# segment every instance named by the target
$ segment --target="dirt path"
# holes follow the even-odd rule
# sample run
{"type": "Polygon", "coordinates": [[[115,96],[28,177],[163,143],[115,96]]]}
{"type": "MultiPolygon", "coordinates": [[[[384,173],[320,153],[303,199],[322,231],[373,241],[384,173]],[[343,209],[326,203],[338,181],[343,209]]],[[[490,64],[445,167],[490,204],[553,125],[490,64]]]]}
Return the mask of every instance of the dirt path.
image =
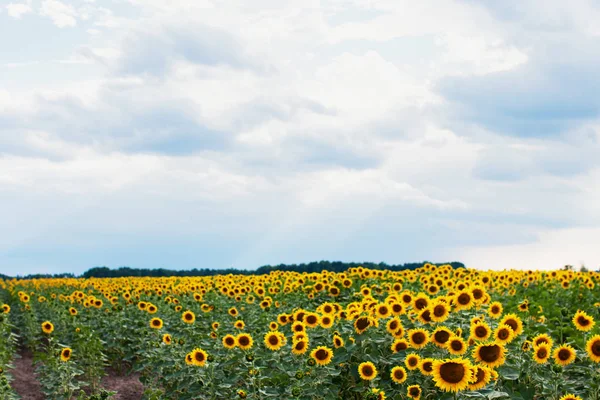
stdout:
{"type": "Polygon", "coordinates": [[[144,391],[143,386],[139,380],[139,374],[132,374],[128,376],[118,376],[111,370],[107,371],[108,375],[103,378],[100,385],[107,390],[116,391],[119,393],[113,398],[116,400],[140,400],[144,391]]]}
{"type": "Polygon", "coordinates": [[[14,361],[15,370],[10,371],[14,379],[11,385],[17,393],[21,396],[22,400],[44,400],[45,397],[41,391],[41,386],[36,378],[31,353],[22,353],[20,358],[16,358],[14,361]]]}

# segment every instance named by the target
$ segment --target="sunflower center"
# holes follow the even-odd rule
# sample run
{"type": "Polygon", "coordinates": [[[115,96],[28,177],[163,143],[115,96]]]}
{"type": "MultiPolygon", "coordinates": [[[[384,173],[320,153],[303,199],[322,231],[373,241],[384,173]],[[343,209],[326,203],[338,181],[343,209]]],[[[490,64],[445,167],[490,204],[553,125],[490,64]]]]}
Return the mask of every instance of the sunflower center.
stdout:
{"type": "Polygon", "coordinates": [[[192,318],[191,314],[186,314],[185,313],[184,318],[189,321],[189,320],[193,319],[192,318]]]}
{"type": "Polygon", "coordinates": [[[600,340],[597,340],[593,342],[591,346],[591,352],[596,356],[600,356],[600,340]]]}
{"type": "Polygon", "coordinates": [[[272,345],[277,345],[279,342],[279,340],[277,336],[275,335],[271,335],[270,337],[269,335],[268,342],[272,345]]]}
{"type": "Polygon", "coordinates": [[[394,304],[392,307],[393,312],[396,313],[400,313],[402,310],[402,306],[398,304],[394,304]]]}
{"type": "Polygon", "coordinates": [[[427,322],[429,322],[431,321],[431,317],[430,312],[429,310],[425,310],[421,315],[422,319],[427,322]]]}
{"type": "Polygon", "coordinates": [[[458,340],[453,340],[450,345],[453,350],[458,351],[462,350],[463,346],[462,342],[458,340]]]}
{"type": "Polygon", "coordinates": [[[477,368],[476,378],[476,382],[473,383],[476,384],[477,384],[483,381],[485,377],[485,373],[483,369],[481,368],[477,368]]]}
{"type": "Polygon", "coordinates": [[[404,378],[404,374],[403,370],[399,369],[395,371],[394,370],[394,375],[395,379],[400,380],[402,380],[404,378]]]}
{"type": "Polygon", "coordinates": [[[440,343],[446,343],[450,337],[450,336],[449,332],[445,331],[442,330],[435,333],[434,337],[437,342],[440,343]]]}
{"type": "Polygon", "coordinates": [[[509,336],[509,332],[505,329],[501,329],[498,333],[498,337],[503,340],[507,339],[509,336]]]}
{"type": "Polygon", "coordinates": [[[412,357],[408,359],[408,363],[410,366],[414,366],[416,365],[418,361],[415,357],[412,357]]]}
{"type": "Polygon", "coordinates": [[[427,301],[424,299],[419,299],[415,301],[415,306],[419,311],[427,306],[427,301]]]}
{"type": "Polygon", "coordinates": [[[493,362],[497,360],[500,356],[500,347],[496,345],[492,345],[488,346],[482,346],[479,351],[479,356],[480,354],[481,359],[487,362],[493,362]]]}
{"type": "Polygon", "coordinates": [[[320,360],[321,361],[327,359],[328,355],[328,353],[327,351],[323,349],[319,349],[315,354],[316,359],[320,360]]]}
{"type": "Polygon", "coordinates": [[[480,289],[477,289],[473,290],[473,296],[475,299],[479,299],[483,297],[483,293],[480,289]]]}
{"type": "Polygon", "coordinates": [[[510,320],[504,321],[506,322],[504,323],[512,328],[512,330],[516,332],[518,327],[518,323],[513,319],[508,319],[510,320]]]}
{"type": "Polygon", "coordinates": [[[536,346],[538,346],[544,343],[548,343],[547,339],[545,338],[540,338],[535,341],[536,346]]]}
{"type": "Polygon", "coordinates": [[[394,320],[393,319],[390,323],[389,328],[390,326],[390,330],[395,331],[397,330],[398,326],[398,322],[394,320]]]}
{"type": "Polygon", "coordinates": [[[306,318],[306,322],[310,324],[314,324],[316,323],[316,319],[315,317],[311,315],[306,318]]]}
{"type": "Polygon", "coordinates": [[[442,317],[445,313],[445,307],[441,305],[437,305],[439,306],[434,307],[434,312],[433,312],[436,317],[442,317]]]}
{"type": "Polygon", "coordinates": [[[579,316],[577,320],[578,323],[582,326],[586,326],[590,324],[590,321],[586,318],[583,316],[579,316]]]}
{"type": "Polygon", "coordinates": [[[410,388],[410,390],[409,391],[411,396],[417,396],[421,393],[420,392],[418,388],[410,388]]]}
{"type": "Polygon", "coordinates": [[[367,365],[363,367],[362,371],[363,375],[367,376],[368,377],[372,376],[374,372],[372,367],[368,365],[367,365]]]}
{"type": "Polygon", "coordinates": [[[488,333],[486,328],[482,326],[477,326],[475,330],[475,333],[477,337],[485,337],[487,334],[488,333]]]}
{"type": "Polygon", "coordinates": [[[370,322],[367,317],[362,317],[358,319],[357,318],[356,325],[359,330],[363,330],[367,328],[370,324],[370,322]]]}
{"type": "Polygon", "coordinates": [[[457,300],[461,305],[468,305],[471,299],[469,295],[465,293],[464,293],[460,295],[459,296],[457,300]]]}
{"type": "Polygon", "coordinates": [[[448,362],[441,365],[440,370],[440,375],[444,381],[449,382],[447,383],[455,384],[462,381],[466,374],[465,367],[461,364],[453,362],[448,362]]]}
{"type": "Polygon", "coordinates": [[[200,352],[198,352],[197,354],[196,352],[195,359],[199,362],[201,362],[205,360],[204,354],[200,352]]]}
{"type": "Polygon", "coordinates": [[[421,332],[416,332],[412,337],[414,343],[416,344],[420,344],[424,343],[426,338],[425,335],[421,332]]]}
{"type": "Polygon", "coordinates": [[[500,311],[498,306],[493,306],[492,309],[492,313],[494,314],[498,314],[500,311]]]}
{"type": "Polygon", "coordinates": [[[547,349],[543,347],[539,348],[538,349],[537,354],[538,358],[543,359],[547,357],[548,353],[547,349]]]}
{"type": "Polygon", "coordinates": [[[422,364],[423,371],[424,369],[427,372],[431,372],[433,368],[432,362],[428,361],[422,364]]]}
{"type": "Polygon", "coordinates": [[[570,351],[566,349],[560,349],[558,353],[558,357],[561,361],[565,361],[569,359],[571,355],[570,351]]]}
{"type": "MultiPolygon", "coordinates": [[[[234,342],[233,338],[229,337],[227,338],[226,339],[226,344],[231,346],[232,344],[233,346],[234,342]]],[[[241,344],[241,339],[240,342],[241,344]]]]}

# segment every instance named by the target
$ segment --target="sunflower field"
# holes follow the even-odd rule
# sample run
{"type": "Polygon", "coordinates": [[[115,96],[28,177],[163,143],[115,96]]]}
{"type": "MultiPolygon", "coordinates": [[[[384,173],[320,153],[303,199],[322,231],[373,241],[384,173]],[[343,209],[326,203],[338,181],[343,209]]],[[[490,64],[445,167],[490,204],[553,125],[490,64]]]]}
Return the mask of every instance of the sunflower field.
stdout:
{"type": "Polygon", "coordinates": [[[323,272],[315,274],[273,271],[269,275],[151,278],[0,280],[0,399],[18,398],[11,388],[11,367],[22,348],[35,354],[38,378],[48,399],[71,399],[84,388],[88,394],[101,392],[100,382],[108,367],[120,374],[138,373],[144,386],[144,399],[483,399],[600,400],[600,330],[595,321],[600,317],[600,273],[565,271],[484,271],[426,264],[417,270],[391,271],[353,268],[341,273],[323,272]]]}

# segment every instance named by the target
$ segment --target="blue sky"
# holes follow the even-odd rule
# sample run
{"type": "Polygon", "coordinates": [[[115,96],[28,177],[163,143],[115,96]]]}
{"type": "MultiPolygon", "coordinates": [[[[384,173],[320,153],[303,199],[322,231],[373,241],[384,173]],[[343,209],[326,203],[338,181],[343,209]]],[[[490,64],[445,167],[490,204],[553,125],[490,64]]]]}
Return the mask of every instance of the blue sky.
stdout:
{"type": "Polygon", "coordinates": [[[600,5],[592,1],[489,1],[311,0],[305,1],[269,0],[3,0],[0,9],[0,271],[8,274],[81,272],[93,266],[251,268],[265,264],[296,263],[322,259],[397,263],[419,261],[462,261],[472,268],[558,268],[565,264],[600,266],[597,239],[600,235],[600,80],[597,72],[600,68],[600,5]]]}

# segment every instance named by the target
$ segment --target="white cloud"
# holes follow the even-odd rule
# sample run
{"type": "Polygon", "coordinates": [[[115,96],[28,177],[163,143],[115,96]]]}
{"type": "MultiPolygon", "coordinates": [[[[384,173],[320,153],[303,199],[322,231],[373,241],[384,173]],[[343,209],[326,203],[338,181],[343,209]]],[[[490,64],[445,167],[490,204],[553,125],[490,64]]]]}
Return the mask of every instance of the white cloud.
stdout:
{"type": "Polygon", "coordinates": [[[7,8],[8,15],[14,18],[19,19],[25,14],[32,12],[31,4],[27,3],[11,3],[7,5],[6,6],[6,10],[7,8]]]}
{"type": "Polygon", "coordinates": [[[63,2],[56,0],[43,0],[40,10],[40,15],[49,17],[57,27],[62,28],[69,27],[73,27],[77,25],[77,13],[75,9],[72,5],[63,3],[63,2]]]}

